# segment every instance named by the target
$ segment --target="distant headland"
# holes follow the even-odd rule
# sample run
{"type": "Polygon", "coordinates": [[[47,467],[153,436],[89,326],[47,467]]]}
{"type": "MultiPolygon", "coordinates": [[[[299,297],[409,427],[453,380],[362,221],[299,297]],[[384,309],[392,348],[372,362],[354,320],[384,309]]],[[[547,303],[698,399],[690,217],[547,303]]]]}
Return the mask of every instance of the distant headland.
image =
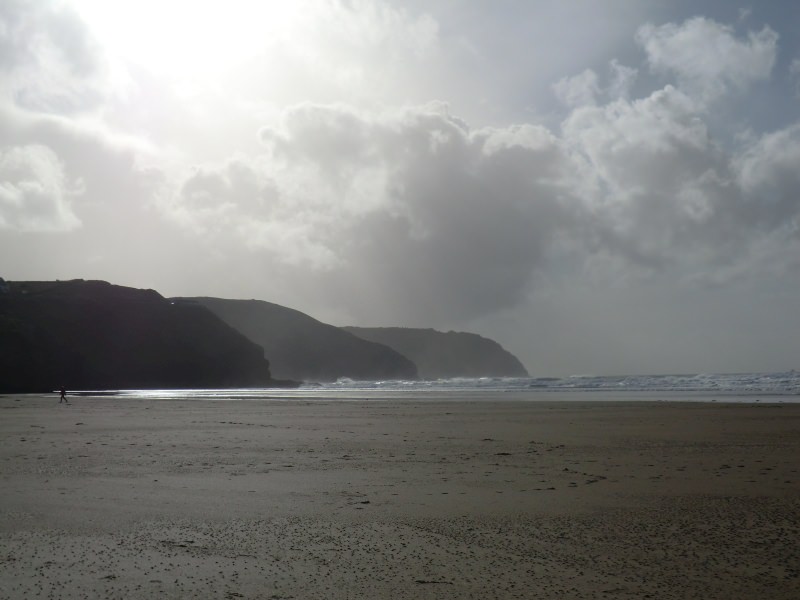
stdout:
{"type": "Polygon", "coordinates": [[[0,282],[0,393],[49,392],[63,385],[72,390],[178,388],[266,387],[295,387],[302,381],[334,381],[341,378],[371,380],[528,375],[521,362],[495,342],[473,334],[422,329],[334,327],[293,309],[258,300],[232,300],[206,297],[166,298],[155,291],[131,288],[93,280],[0,282]]]}

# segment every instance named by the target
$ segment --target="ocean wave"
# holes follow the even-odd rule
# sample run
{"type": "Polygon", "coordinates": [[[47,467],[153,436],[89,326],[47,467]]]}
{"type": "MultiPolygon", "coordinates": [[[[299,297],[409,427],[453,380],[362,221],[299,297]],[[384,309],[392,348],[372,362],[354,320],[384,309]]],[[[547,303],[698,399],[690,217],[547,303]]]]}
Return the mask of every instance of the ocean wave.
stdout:
{"type": "Polygon", "coordinates": [[[342,378],[333,383],[313,384],[316,389],[347,390],[385,390],[389,391],[430,390],[480,390],[511,391],[518,390],[589,391],[594,390],[617,391],[630,391],[693,392],[714,391],[732,393],[756,393],[790,395],[800,394],[800,372],[792,370],[787,372],[769,373],[629,375],[621,376],[576,375],[561,377],[537,377],[515,378],[494,377],[460,378],[414,381],[410,380],[362,381],[342,378]]]}

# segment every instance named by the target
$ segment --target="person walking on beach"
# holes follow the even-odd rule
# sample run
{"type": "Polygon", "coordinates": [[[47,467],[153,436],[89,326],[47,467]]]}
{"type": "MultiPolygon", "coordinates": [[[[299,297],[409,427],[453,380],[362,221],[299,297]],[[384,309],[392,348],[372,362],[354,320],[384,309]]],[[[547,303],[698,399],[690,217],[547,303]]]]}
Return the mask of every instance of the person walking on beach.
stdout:
{"type": "Polygon", "coordinates": [[[62,384],[60,391],[60,399],[59,403],[65,402],[65,403],[69,404],[69,403],[66,398],[66,391],[64,386],[62,384]]]}

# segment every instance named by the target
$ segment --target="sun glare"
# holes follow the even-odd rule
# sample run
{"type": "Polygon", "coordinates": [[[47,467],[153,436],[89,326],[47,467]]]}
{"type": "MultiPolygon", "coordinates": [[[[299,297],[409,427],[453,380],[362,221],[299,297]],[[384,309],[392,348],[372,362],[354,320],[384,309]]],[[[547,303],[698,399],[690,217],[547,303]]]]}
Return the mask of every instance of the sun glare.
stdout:
{"type": "Polygon", "coordinates": [[[73,0],[74,5],[92,29],[97,39],[112,54],[155,73],[184,77],[197,77],[206,74],[217,74],[242,61],[257,55],[277,40],[291,35],[301,17],[307,16],[312,7],[310,2],[278,0],[227,0],[223,1],[191,0],[138,0],[130,2],[110,2],[103,0],[73,0]]]}

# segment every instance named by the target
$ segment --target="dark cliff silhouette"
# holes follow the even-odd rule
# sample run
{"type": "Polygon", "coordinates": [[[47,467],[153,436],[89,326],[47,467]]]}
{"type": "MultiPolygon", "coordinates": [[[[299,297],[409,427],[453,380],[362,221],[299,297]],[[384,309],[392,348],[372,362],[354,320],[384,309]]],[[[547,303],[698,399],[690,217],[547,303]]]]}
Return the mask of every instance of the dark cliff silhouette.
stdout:
{"type": "Polygon", "coordinates": [[[234,387],[293,385],[273,380],[262,349],[202,306],[174,304],[154,291],[117,286],[101,281],[74,280],[63,282],[7,282],[5,291],[0,294],[0,392],[49,392],[64,384],[69,390],[90,389],[234,387]]]}
{"type": "Polygon", "coordinates": [[[396,350],[413,361],[417,366],[420,378],[428,379],[463,377],[528,377],[526,369],[518,359],[496,342],[476,334],[452,331],[445,333],[430,329],[399,328],[395,327],[377,328],[345,327],[344,329],[364,339],[384,344],[396,350]]]}
{"type": "Polygon", "coordinates": [[[173,299],[178,303],[196,303],[208,308],[230,325],[264,348],[266,355],[270,357],[272,371],[276,377],[312,381],[333,381],[344,377],[356,380],[417,379],[417,368],[411,360],[385,345],[365,340],[337,327],[323,323],[301,312],[272,303],[255,300],[232,300],[206,297],[173,299]]]}

